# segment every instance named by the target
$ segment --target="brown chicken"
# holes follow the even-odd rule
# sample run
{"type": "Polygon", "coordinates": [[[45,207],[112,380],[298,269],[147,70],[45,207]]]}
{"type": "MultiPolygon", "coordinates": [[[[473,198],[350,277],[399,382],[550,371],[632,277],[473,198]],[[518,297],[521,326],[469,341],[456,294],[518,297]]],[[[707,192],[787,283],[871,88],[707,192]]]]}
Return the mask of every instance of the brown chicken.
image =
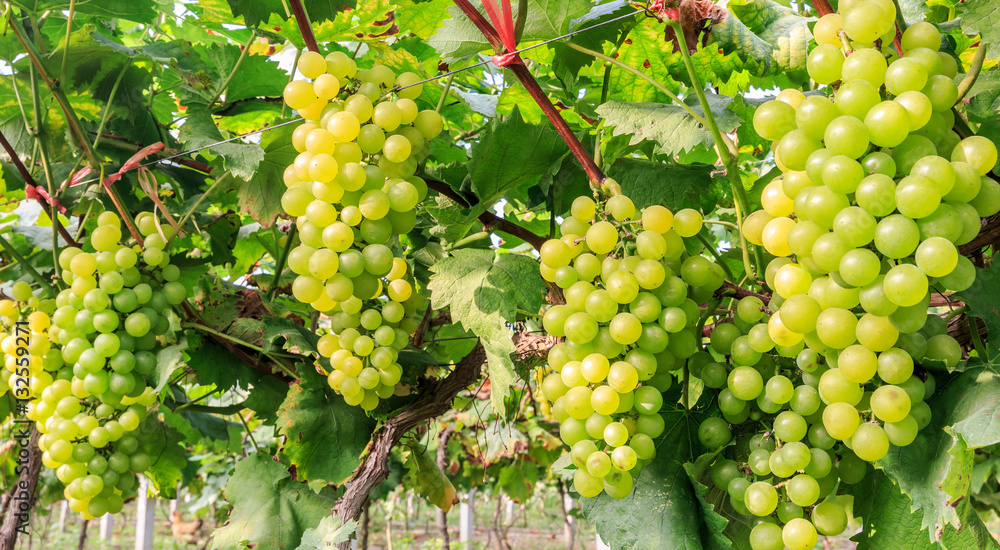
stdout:
{"type": "Polygon", "coordinates": [[[197,518],[193,521],[188,522],[182,521],[180,512],[175,510],[172,514],[171,529],[172,535],[175,539],[190,542],[194,542],[198,535],[198,533],[203,524],[202,518],[197,518]]]}

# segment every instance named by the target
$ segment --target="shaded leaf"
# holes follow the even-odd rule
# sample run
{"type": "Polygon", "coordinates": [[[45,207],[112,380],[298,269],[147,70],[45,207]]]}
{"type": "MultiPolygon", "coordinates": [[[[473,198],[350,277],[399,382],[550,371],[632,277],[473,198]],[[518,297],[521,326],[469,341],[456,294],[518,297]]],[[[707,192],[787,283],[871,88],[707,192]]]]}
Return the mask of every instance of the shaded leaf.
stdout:
{"type": "Polygon", "coordinates": [[[283,465],[258,453],[253,453],[236,463],[235,471],[225,487],[225,499],[234,506],[227,522],[213,533],[211,549],[228,550],[243,548],[245,544],[253,544],[254,550],[291,550],[298,547],[306,530],[318,524],[322,518],[328,517],[335,501],[325,493],[315,494],[304,484],[293,480],[283,465]]]}

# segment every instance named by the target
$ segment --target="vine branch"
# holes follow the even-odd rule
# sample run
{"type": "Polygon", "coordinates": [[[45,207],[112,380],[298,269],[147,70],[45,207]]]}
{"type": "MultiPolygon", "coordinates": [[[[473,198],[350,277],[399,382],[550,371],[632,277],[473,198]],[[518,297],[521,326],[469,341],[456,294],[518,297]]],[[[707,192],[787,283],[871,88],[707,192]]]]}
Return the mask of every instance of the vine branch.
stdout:
{"type": "MultiPolygon", "coordinates": [[[[355,471],[345,492],[338,500],[332,511],[333,516],[341,517],[344,522],[358,519],[372,490],[389,476],[387,463],[390,452],[407,432],[429,419],[439,416],[450,410],[452,402],[458,393],[472,385],[480,376],[481,368],[486,359],[485,350],[480,342],[471,352],[457,363],[455,368],[446,378],[427,382],[421,385],[417,399],[401,413],[389,420],[373,434],[360,465],[355,471]]],[[[349,550],[350,540],[337,546],[341,550],[349,550]]]]}
{"type": "Polygon", "coordinates": [[[301,34],[304,42],[309,51],[318,52],[319,50],[317,41],[313,32],[312,27],[304,6],[301,0],[289,0],[290,7],[293,13],[294,18],[301,34]]]}
{"type": "MultiPolygon", "coordinates": [[[[500,218],[491,212],[486,211],[477,218],[484,226],[513,235],[528,243],[536,250],[540,250],[546,239],[504,218],[500,218]]],[[[431,179],[423,178],[429,188],[447,197],[464,208],[469,208],[471,204],[451,188],[447,183],[431,179]]]]}

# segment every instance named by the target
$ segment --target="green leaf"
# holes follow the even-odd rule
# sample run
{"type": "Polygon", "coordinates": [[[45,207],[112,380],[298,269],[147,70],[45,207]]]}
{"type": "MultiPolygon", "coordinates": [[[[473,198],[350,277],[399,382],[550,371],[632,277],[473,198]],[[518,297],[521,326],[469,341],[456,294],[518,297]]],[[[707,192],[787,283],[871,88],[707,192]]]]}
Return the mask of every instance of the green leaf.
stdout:
{"type": "Polygon", "coordinates": [[[711,176],[712,166],[706,165],[683,165],[628,158],[624,158],[615,161],[608,170],[608,175],[620,183],[624,192],[632,199],[638,209],[654,204],[662,204],[673,209],[692,208],[706,212],[711,211],[719,198],[718,186],[711,176]]]}
{"type": "Polygon", "coordinates": [[[264,152],[258,144],[233,142],[216,144],[224,139],[207,110],[191,107],[186,120],[179,133],[179,138],[188,148],[193,149],[207,146],[213,144],[208,150],[222,157],[225,168],[241,179],[247,180],[253,177],[264,156],[264,152]]]}
{"type": "Polygon", "coordinates": [[[999,548],[967,498],[957,506],[963,528],[957,530],[950,525],[944,527],[937,542],[930,541],[922,527],[924,520],[920,511],[911,511],[912,501],[884,474],[876,470],[871,472],[857,485],[840,485],[845,493],[854,497],[853,514],[863,518],[863,531],[852,538],[858,545],[858,550],[941,550],[994,549],[999,548]]]}
{"type": "MultiPolygon", "coordinates": [[[[117,18],[135,22],[148,23],[153,22],[158,15],[157,3],[151,0],[81,0],[74,3],[74,10],[79,14],[91,15],[107,19],[117,18]]],[[[48,11],[60,12],[69,9],[71,0],[14,0],[10,4],[36,14],[48,11]]]]}
{"type": "Polygon", "coordinates": [[[452,319],[478,336],[486,351],[488,362],[488,370],[492,386],[491,401],[495,411],[504,411],[504,398],[508,395],[514,379],[513,363],[510,356],[515,350],[511,337],[512,332],[509,326],[516,321],[518,308],[531,313],[539,311],[544,301],[545,288],[534,259],[516,254],[497,255],[494,250],[460,249],[431,267],[432,274],[429,286],[432,300],[436,308],[450,308],[452,319]]]}
{"type": "Polygon", "coordinates": [[[179,344],[162,348],[157,354],[157,363],[154,371],[153,376],[157,383],[154,389],[155,392],[160,392],[167,384],[176,370],[185,366],[186,362],[184,351],[187,347],[186,341],[179,344]]]}
{"type": "Polygon", "coordinates": [[[286,438],[277,455],[282,461],[295,467],[299,480],[320,481],[339,484],[347,480],[360,462],[360,457],[370,438],[375,424],[364,415],[357,414],[356,409],[347,405],[340,396],[330,399],[322,389],[305,384],[294,384],[278,411],[277,432],[286,438]]]}
{"type": "Polygon", "coordinates": [[[327,516],[322,519],[316,528],[309,528],[303,533],[300,544],[296,550],[326,550],[337,544],[347,541],[356,530],[358,526],[356,521],[352,520],[342,525],[341,517],[327,516]]]}
{"type": "Polygon", "coordinates": [[[934,402],[950,409],[948,414],[952,422],[950,427],[962,437],[968,447],[974,449],[1000,443],[1000,427],[996,421],[1000,414],[1000,401],[996,398],[1000,393],[1000,376],[993,367],[977,367],[969,367],[950,381],[942,390],[942,395],[946,394],[955,401],[949,402],[943,401],[944,397],[935,398],[934,402]]]}
{"type": "Polygon", "coordinates": [[[225,499],[234,506],[227,522],[213,533],[211,549],[226,550],[242,548],[249,544],[256,550],[292,550],[299,546],[304,532],[329,516],[335,501],[325,493],[315,494],[304,484],[293,480],[284,466],[268,457],[257,453],[252,453],[237,463],[234,471],[225,488],[225,499]]]}
{"type": "MultiPolygon", "coordinates": [[[[249,98],[260,97],[281,97],[288,77],[285,72],[279,69],[278,64],[265,55],[250,54],[245,56],[234,74],[233,71],[241,55],[240,48],[233,45],[214,45],[206,50],[205,56],[215,67],[219,75],[225,77],[233,73],[232,78],[224,92],[225,103],[230,103],[249,98]]],[[[212,87],[213,94],[218,92],[220,88],[212,87]]],[[[219,81],[217,86],[222,87],[225,81],[219,81]]]]}
{"type": "Polygon", "coordinates": [[[415,441],[407,445],[408,449],[403,452],[403,460],[407,469],[410,486],[414,488],[420,496],[424,497],[428,502],[436,506],[445,512],[449,511],[454,504],[458,502],[457,491],[450,480],[437,464],[435,460],[424,446],[415,441]]]}
{"type": "MultiPolygon", "coordinates": [[[[736,53],[757,76],[765,74],[771,69],[773,46],[748,28],[746,24],[735,16],[729,15],[714,24],[711,29],[711,34],[726,53],[736,53]]],[[[753,0],[752,7],[761,6],[767,6],[768,2],[761,0],[753,0]]],[[[754,13],[752,9],[747,12],[754,13]]]]}
{"type": "Polygon", "coordinates": [[[989,269],[976,268],[976,279],[968,289],[956,294],[961,299],[968,305],[970,314],[982,319],[987,329],[989,338],[986,344],[990,350],[989,355],[993,357],[1000,348],[1000,262],[993,262],[989,269]]]}
{"type": "Polygon", "coordinates": [[[921,526],[928,530],[929,541],[937,539],[947,524],[957,528],[963,524],[956,505],[968,496],[973,466],[973,448],[982,447],[1000,442],[1000,428],[991,425],[1000,407],[995,400],[1000,385],[1000,378],[993,368],[977,365],[954,377],[944,385],[929,402],[932,413],[931,425],[920,431],[913,444],[902,448],[891,446],[889,454],[877,463],[913,502],[912,509],[921,511],[923,517],[921,526]]]}
{"type": "MultiPolygon", "coordinates": [[[[284,19],[289,18],[289,15],[281,0],[227,0],[234,16],[243,17],[247,27],[253,27],[269,20],[272,14],[284,19]]],[[[356,2],[352,0],[335,0],[331,1],[305,0],[303,3],[307,14],[312,22],[316,22],[331,19],[339,12],[347,8],[355,8],[356,2]]]]}
{"type": "Polygon", "coordinates": [[[275,217],[283,212],[280,201],[284,188],[282,175],[285,168],[293,162],[298,153],[294,148],[291,138],[296,125],[290,124],[265,132],[261,136],[260,145],[264,151],[264,155],[259,164],[256,172],[244,183],[239,186],[238,195],[241,211],[248,214],[264,228],[270,227],[275,222],[275,217]]]}
{"type": "Polygon", "coordinates": [[[726,5],[751,32],[765,42],[773,45],[772,56],[782,70],[804,71],[809,42],[812,37],[807,25],[817,19],[800,15],[797,11],[770,0],[733,0],[726,5]]]}
{"type": "Polygon", "coordinates": [[[543,178],[549,178],[549,167],[567,151],[567,147],[550,124],[529,124],[522,117],[516,106],[511,114],[503,119],[494,118],[488,127],[480,134],[480,140],[471,146],[471,158],[468,163],[472,190],[480,200],[471,210],[469,219],[474,218],[488,209],[508,191],[517,188],[526,188],[536,184],[543,178]]]}
{"type": "Polygon", "coordinates": [[[266,354],[275,348],[302,355],[310,354],[317,355],[316,347],[320,336],[301,325],[296,324],[288,319],[267,316],[262,319],[266,328],[263,338],[262,348],[266,354]]]}
{"type": "Polygon", "coordinates": [[[643,550],[693,550],[730,548],[728,541],[721,537],[720,530],[725,521],[699,498],[699,491],[682,463],[692,459],[699,445],[696,434],[698,423],[691,412],[674,409],[665,411],[666,430],[657,444],[657,455],[650,464],[646,465],[636,480],[633,492],[623,499],[613,499],[605,493],[593,498],[583,498],[583,511],[588,520],[595,525],[602,539],[612,548],[643,550]]]}
{"type": "Polygon", "coordinates": [[[983,43],[993,46],[987,54],[987,59],[995,59],[999,56],[995,45],[1000,44],[1000,4],[989,0],[976,0],[962,2],[956,6],[956,13],[961,19],[962,30],[966,33],[972,35],[979,34],[983,43]]]}
{"type": "MultiPolygon", "coordinates": [[[[661,84],[675,92],[681,88],[669,66],[678,63],[678,72],[686,72],[681,63],[680,55],[671,53],[671,46],[664,42],[663,25],[650,18],[645,18],[631,32],[619,50],[618,60],[654,78],[661,84]]],[[[625,101],[636,102],[669,101],[668,97],[643,79],[630,72],[622,70],[612,70],[610,82],[609,96],[625,101]]]]}
{"type": "Polygon", "coordinates": [[[981,123],[996,117],[1000,106],[1000,68],[994,67],[983,71],[978,78],[966,97],[967,104],[966,112],[970,120],[981,123]]]}
{"type": "Polygon", "coordinates": [[[162,496],[169,499],[176,498],[176,490],[182,478],[182,470],[187,466],[188,454],[183,445],[186,439],[177,429],[160,421],[155,414],[151,414],[142,423],[136,431],[141,444],[150,457],[152,465],[144,474],[162,496]]]}
{"type": "MultiPolygon", "coordinates": [[[[632,135],[631,146],[645,140],[657,143],[656,152],[671,156],[684,151],[690,151],[696,147],[714,147],[714,140],[710,130],[699,122],[680,106],[662,103],[630,103],[611,100],[597,107],[597,112],[603,119],[603,125],[613,128],[613,135],[632,135]]],[[[712,95],[709,102],[720,130],[724,133],[732,132],[740,123],[739,116],[725,108],[732,100],[728,97],[712,95]]],[[[700,115],[704,114],[699,105],[691,108],[700,115]]]]}

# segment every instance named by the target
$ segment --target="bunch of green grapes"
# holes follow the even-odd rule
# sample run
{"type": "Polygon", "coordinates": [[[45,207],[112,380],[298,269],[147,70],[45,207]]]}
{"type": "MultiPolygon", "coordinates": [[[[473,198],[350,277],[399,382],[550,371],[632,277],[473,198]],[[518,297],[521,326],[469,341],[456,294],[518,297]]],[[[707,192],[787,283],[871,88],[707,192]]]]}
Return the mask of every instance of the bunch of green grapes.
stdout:
{"type": "Polygon", "coordinates": [[[33,295],[30,285],[24,282],[18,282],[11,286],[12,300],[0,300],[0,356],[4,368],[0,370],[0,398],[10,391],[16,399],[30,401],[37,397],[48,383],[46,375],[38,373],[55,370],[59,364],[59,350],[53,347],[47,335],[51,315],[55,308],[55,303],[52,299],[42,300],[33,295]],[[27,355],[18,349],[27,349],[27,355]]]}
{"type": "Polygon", "coordinates": [[[74,247],[63,249],[58,257],[62,280],[70,287],[58,294],[47,332],[50,341],[61,346],[58,354],[45,355],[44,370],[33,375],[34,400],[27,413],[42,434],[39,442],[44,466],[55,469],[58,478],[66,484],[65,493],[71,509],[90,519],[122,510],[122,493],[136,486],[137,475],[147,470],[152,462],[135,431],[147,415],[147,408],[157,400],[144,375],[152,373],[156,365],[157,337],[170,332],[172,307],[186,300],[186,289],[177,281],[181,270],[171,263],[166,241],[173,234],[169,227],[160,228],[152,213],[143,212],[134,221],[144,238],[144,246],[123,244],[120,219],[112,212],[101,213],[97,225],[89,237],[86,250],[74,247]]]}
{"type": "Polygon", "coordinates": [[[562,289],[567,303],[550,307],[543,316],[543,327],[548,334],[565,339],[549,349],[546,368],[552,371],[541,380],[542,392],[560,426],[561,439],[570,447],[575,470],[574,489],[588,498],[604,492],[621,499],[631,492],[635,475],[656,455],[653,440],[664,432],[664,421],[659,412],[663,404],[662,393],[672,385],[673,376],[698,349],[699,306],[725,281],[722,268],[702,256],[687,254],[683,238],[697,235],[703,224],[701,213],[688,209],[674,213],[658,204],[637,212],[632,200],[624,196],[615,196],[598,205],[588,197],[577,197],[561,226],[562,238],[548,240],[540,250],[542,276],[562,289]]]}
{"type": "Polygon", "coordinates": [[[291,287],[295,298],[332,317],[332,333],[322,339],[320,353],[331,360],[330,385],[350,403],[370,411],[395,392],[403,371],[396,358],[419,323],[415,316],[424,300],[416,291],[405,261],[390,248],[396,235],[408,233],[416,223],[415,207],[428,194],[425,182],[415,175],[418,163],[428,156],[430,141],[442,131],[442,117],[434,110],[420,110],[414,100],[421,95],[420,77],[412,72],[396,75],[382,64],[359,70],[353,60],[339,51],[325,56],[309,51],[300,57],[297,68],[308,80],[295,80],[285,88],[285,102],[307,120],[295,129],[292,140],[299,155],[283,174],[287,189],[281,200],[286,213],[296,218],[300,244],[289,252],[288,267],[298,275],[291,287]]]}
{"type": "Polygon", "coordinates": [[[932,417],[926,400],[936,391],[934,377],[915,366],[934,360],[952,368],[963,358],[961,346],[947,334],[945,320],[928,312],[931,292],[964,290],[974,282],[975,268],[957,249],[978,235],[981,219],[1000,211],[1000,185],[986,175],[997,164],[996,146],[980,135],[962,139],[953,131],[957,65],[953,58],[938,51],[942,36],[931,23],[910,26],[902,36],[903,57],[890,50],[896,11],[891,0],[841,1],[840,13],[823,16],[814,29],[818,44],[806,61],[809,75],[833,94],[806,97],[798,90],[786,90],[755,112],[754,128],[773,143],[774,160],[783,173],[762,192],[762,210],[749,216],[742,229],[746,238],[777,257],[766,268],[766,283],[773,291],[766,319],[756,296],[742,299],[732,322],[717,323],[710,342],[714,352],[727,357],[727,365],[708,364],[698,372],[707,387],[719,389],[717,402],[725,417],[706,420],[699,428],[701,442],[713,450],[729,442],[733,433],[754,434],[713,466],[712,478],[717,488],[728,491],[733,508],[761,520],[749,537],[753,550],[802,550],[814,547],[818,534],[837,535],[847,526],[846,510],[832,493],[838,483],[855,483],[894,446],[909,446],[932,417]],[[761,422],[770,429],[755,434],[761,422]]]}
{"type": "MultiPolygon", "coordinates": [[[[409,344],[409,337],[419,325],[419,310],[426,305],[426,300],[418,293],[413,291],[412,284],[403,278],[407,271],[407,263],[399,257],[392,259],[393,266],[384,277],[388,282],[386,296],[363,300],[355,295],[339,303],[329,312],[332,332],[321,337],[317,347],[321,355],[328,358],[332,369],[328,376],[328,385],[343,396],[347,404],[360,406],[367,411],[375,409],[381,401],[403,390],[400,383],[404,371],[398,360],[398,353],[409,344]]],[[[341,255],[342,261],[350,253],[361,259],[362,254],[355,249],[341,255]]]]}

